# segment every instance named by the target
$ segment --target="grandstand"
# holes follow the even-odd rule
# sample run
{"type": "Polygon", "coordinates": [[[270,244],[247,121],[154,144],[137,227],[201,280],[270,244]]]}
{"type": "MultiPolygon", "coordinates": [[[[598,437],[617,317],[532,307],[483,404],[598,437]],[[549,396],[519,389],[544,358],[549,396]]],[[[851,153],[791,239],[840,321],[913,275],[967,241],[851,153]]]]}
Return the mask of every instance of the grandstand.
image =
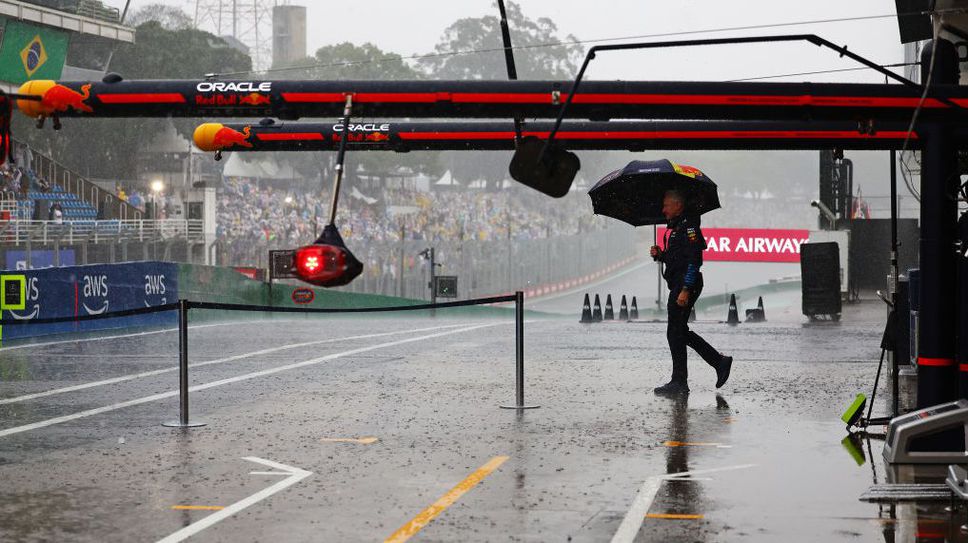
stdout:
{"type": "Polygon", "coordinates": [[[16,218],[23,220],[29,220],[36,215],[35,210],[44,213],[55,204],[59,204],[63,210],[63,220],[69,222],[84,220],[93,220],[97,218],[97,209],[90,203],[80,200],[76,194],[66,192],[58,186],[53,186],[50,192],[28,191],[26,200],[17,200],[17,209],[16,218]]]}
{"type": "Polygon", "coordinates": [[[14,161],[0,168],[0,247],[4,252],[6,268],[115,262],[133,260],[162,259],[201,263],[206,257],[203,221],[174,218],[158,220],[147,220],[143,209],[132,205],[117,194],[99,186],[22,143],[15,142],[14,161]],[[62,213],[56,218],[53,212],[55,204],[62,213]]]}

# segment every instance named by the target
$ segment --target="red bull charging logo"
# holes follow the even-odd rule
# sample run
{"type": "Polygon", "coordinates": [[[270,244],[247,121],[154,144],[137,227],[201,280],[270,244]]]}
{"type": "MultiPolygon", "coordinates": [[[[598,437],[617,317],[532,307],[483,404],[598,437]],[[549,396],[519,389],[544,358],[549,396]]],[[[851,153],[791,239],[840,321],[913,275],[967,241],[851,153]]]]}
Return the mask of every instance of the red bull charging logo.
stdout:
{"type": "Polygon", "coordinates": [[[205,152],[216,151],[229,150],[235,147],[252,148],[253,144],[248,140],[251,136],[251,127],[247,126],[240,131],[234,129],[219,123],[207,123],[196,128],[194,135],[194,140],[197,147],[205,152]]]}

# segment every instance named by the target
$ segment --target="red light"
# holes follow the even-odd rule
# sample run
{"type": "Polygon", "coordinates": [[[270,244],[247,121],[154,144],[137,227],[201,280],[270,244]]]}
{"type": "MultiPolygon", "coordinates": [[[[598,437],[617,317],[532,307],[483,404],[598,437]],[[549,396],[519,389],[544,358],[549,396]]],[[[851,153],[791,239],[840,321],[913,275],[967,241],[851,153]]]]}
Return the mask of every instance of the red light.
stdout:
{"type": "Polygon", "coordinates": [[[346,284],[359,274],[359,270],[350,270],[350,262],[355,262],[355,258],[348,262],[346,249],[338,246],[319,244],[314,244],[297,249],[295,257],[296,273],[301,280],[312,284],[324,286],[337,286],[346,284]]]}
{"type": "Polygon", "coordinates": [[[306,255],[303,265],[304,269],[308,272],[315,272],[319,265],[319,260],[317,256],[312,256],[306,255]]]}

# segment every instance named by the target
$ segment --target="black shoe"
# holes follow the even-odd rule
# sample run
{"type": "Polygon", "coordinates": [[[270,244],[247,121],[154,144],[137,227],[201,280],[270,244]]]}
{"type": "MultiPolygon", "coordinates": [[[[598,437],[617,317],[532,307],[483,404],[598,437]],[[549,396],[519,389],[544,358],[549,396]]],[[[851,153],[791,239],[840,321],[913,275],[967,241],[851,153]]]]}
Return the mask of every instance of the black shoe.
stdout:
{"type": "Polygon", "coordinates": [[[729,377],[733,358],[729,356],[723,356],[716,370],[717,374],[717,379],[715,388],[721,388],[727,381],[729,377]]]}
{"type": "Polygon", "coordinates": [[[654,389],[654,393],[658,395],[664,395],[671,396],[683,394],[688,394],[690,390],[685,383],[674,381],[670,381],[670,382],[654,389]]]}

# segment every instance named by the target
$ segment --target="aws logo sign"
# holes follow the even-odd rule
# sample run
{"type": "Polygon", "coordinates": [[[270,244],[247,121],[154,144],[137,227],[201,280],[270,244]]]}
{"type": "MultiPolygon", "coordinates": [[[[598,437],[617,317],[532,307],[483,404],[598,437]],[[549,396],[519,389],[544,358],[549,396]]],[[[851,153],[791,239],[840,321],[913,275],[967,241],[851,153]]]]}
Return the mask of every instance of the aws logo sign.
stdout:
{"type": "Polygon", "coordinates": [[[82,296],[80,301],[81,305],[88,315],[99,315],[105,313],[109,307],[108,294],[109,296],[108,277],[105,273],[97,275],[82,275],[82,280],[78,286],[81,291],[82,296]]]}
{"type": "Polygon", "coordinates": [[[163,274],[148,274],[144,276],[144,290],[145,298],[144,303],[147,308],[153,305],[149,300],[153,298],[158,302],[157,306],[167,304],[167,296],[168,288],[166,284],[166,276],[163,274]]]}

